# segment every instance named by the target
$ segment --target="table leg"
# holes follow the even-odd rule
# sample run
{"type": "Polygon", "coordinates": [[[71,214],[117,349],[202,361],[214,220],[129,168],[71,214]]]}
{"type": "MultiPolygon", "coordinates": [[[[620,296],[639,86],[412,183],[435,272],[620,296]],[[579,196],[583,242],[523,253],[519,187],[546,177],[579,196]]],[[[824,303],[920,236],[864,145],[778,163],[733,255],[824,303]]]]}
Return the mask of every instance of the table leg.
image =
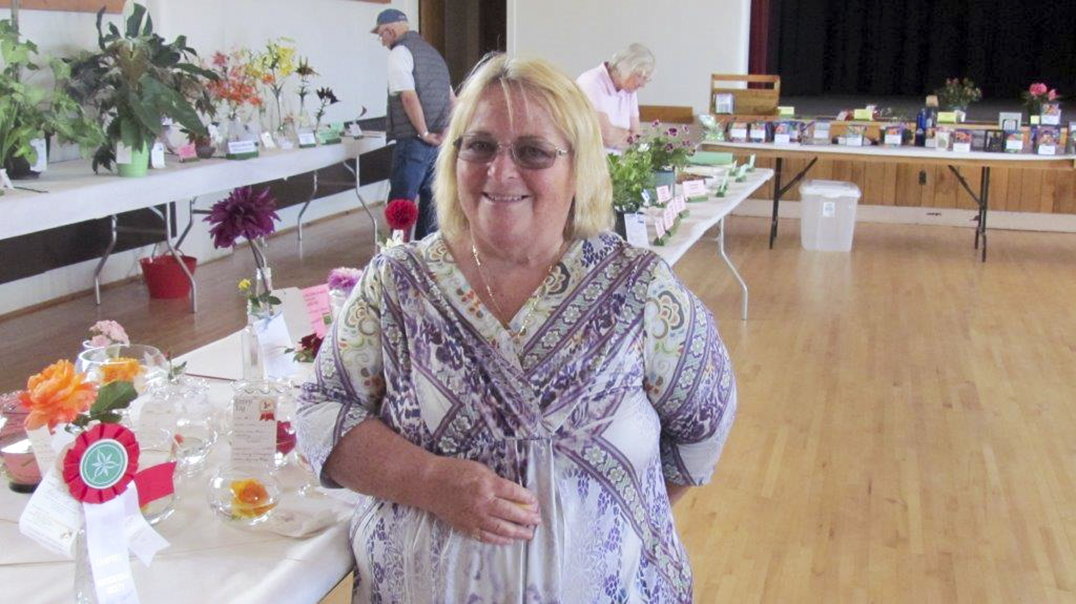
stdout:
{"type": "Polygon", "coordinates": [[[301,208],[297,218],[297,227],[299,251],[300,259],[303,255],[303,216],[314,199],[318,190],[318,173],[316,170],[312,172],[313,178],[312,190],[308,199],[301,208]]]}
{"type": "Polygon", "coordinates": [[[357,172],[359,165],[359,161],[356,157],[356,166],[353,170],[348,162],[344,163],[345,168],[355,176],[355,194],[361,206],[370,220],[372,225],[374,237],[374,253],[375,255],[379,252],[378,244],[380,240],[379,233],[379,223],[370,210],[367,203],[359,191],[359,179],[357,172]]]}
{"type": "Polygon", "coordinates": [[[772,250],[777,233],[779,205],[782,192],[781,184],[783,160],[780,156],[775,159],[774,189],[771,226],[769,242],[769,248],[772,250]]]}
{"type": "Polygon", "coordinates": [[[747,285],[731,261],[726,252],[724,243],[725,239],[725,218],[722,218],[719,223],[718,248],[721,256],[740,286],[742,291],[742,320],[746,322],[748,315],[748,311],[749,293],[747,285]]]}
{"type": "Polygon", "coordinates": [[[984,166],[982,170],[979,201],[980,211],[980,217],[977,232],[981,233],[982,241],[982,250],[981,261],[985,263],[987,254],[987,217],[989,202],[990,166],[984,166]]]}
{"type": "Polygon", "coordinates": [[[94,271],[94,284],[95,302],[98,307],[101,303],[100,284],[100,276],[104,266],[113,250],[117,242],[118,224],[118,218],[114,213],[111,217],[111,230],[109,243],[105,251],[102,255],[94,271]]]}

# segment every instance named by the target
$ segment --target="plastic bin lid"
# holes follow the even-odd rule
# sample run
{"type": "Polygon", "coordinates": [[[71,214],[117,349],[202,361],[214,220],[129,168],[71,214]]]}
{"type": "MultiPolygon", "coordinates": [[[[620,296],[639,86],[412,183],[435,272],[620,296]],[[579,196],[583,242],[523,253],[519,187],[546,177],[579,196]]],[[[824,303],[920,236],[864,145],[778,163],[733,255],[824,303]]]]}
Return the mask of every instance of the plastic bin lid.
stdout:
{"type": "Polygon", "coordinates": [[[831,198],[842,197],[851,197],[860,198],[861,192],[856,184],[848,182],[825,180],[807,180],[800,187],[800,191],[801,195],[807,195],[831,198]]]}

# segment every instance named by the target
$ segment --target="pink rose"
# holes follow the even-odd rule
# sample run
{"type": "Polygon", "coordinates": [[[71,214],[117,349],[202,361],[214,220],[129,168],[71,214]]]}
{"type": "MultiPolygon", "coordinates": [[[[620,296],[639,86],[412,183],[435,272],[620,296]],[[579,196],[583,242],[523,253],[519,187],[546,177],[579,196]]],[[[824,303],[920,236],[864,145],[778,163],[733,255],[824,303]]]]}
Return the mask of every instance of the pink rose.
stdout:
{"type": "Polygon", "coordinates": [[[1048,93],[1048,100],[1052,101],[1056,99],[1057,98],[1057,94],[1056,89],[1050,89],[1048,93]]]}
{"type": "Polygon", "coordinates": [[[1047,93],[1047,86],[1043,83],[1033,83],[1029,88],[1029,93],[1034,96],[1040,96],[1047,93]]]}

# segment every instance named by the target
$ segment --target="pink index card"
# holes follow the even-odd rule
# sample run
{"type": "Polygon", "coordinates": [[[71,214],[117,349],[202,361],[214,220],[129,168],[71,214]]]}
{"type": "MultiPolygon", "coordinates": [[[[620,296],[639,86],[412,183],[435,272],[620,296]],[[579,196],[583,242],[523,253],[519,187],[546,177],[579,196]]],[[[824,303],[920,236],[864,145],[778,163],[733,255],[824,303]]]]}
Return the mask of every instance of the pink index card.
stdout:
{"type": "Polygon", "coordinates": [[[331,309],[329,301],[329,288],[327,284],[321,284],[321,285],[304,288],[302,292],[307,311],[313,330],[318,337],[324,337],[327,331],[325,316],[331,316],[331,309]]]}
{"type": "Polygon", "coordinates": [[[665,203],[672,198],[672,194],[668,185],[664,185],[656,188],[657,197],[658,203],[665,203]]]}
{"type": "Polygon", "coordinates": [[[179,146],[176,150],[180,160],[187,160],[196,158],[196,149],[193,143],[183,145],[179,146]]]}
{"type": "Polygon", "coordinates": [[[704,183],[702,180],[692,180],[683,182],[684,195],[689,198],[706,197],[707,195],[704,183]]]}

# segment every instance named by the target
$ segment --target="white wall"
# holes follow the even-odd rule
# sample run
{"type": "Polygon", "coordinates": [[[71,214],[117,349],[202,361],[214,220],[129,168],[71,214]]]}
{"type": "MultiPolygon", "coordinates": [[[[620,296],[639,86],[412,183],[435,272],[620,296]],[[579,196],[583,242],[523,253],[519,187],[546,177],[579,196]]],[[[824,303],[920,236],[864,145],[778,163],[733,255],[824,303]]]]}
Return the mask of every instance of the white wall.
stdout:
{"type": "Polygon", "coordinates": [[[707,110],[711,73],[747,73],[749,36],[750,0],[508,0],[508,49],[510,53],[540,56],[551,61],[573,77],[595,66],[632,42],[642,43],[653,51],[657,60],[657,68],[652,81],[639,92],[639,103],[661,105],[691,105],[696,113],[707,110]]]}
{"type": "MultiPolygon", "coordinates": [[[[406,12],[417,27],[417,0],[394,0],[390,5],[346,0],[158,0],[146,0],[156,30],[169,41],[182,34],[201,56],[207,57],[217,50],[227,51],[237,46],[259,47],[268,39],[284,36],[292,39],[320,75],[314,84],[332,87],[342,102],[328,109],[325,121],[342,121],[355,117],[364,104],[370,116],[385,115],[386,51],[370,32],[379,12],[391,6],[406,12]]],[[[82,49],[96,48],[95,14],[25,10],[20,11],[20,31],[42,50],[61,57],[82,49]]],[[[0,314],[90,288],[96,260],[49,271],[43,274],[0,285],[0,314]]],[[[150,254],[150,247],[116,254],[110,258],[103,274],[106,283],[139,274],[138,258],[150,254]]],[[[307,221],[354,208],[358,205],[353,193],[347,192],[317,200],[304,217],[307,221]]],[[[183,250],[204,262],[233,252],[213,249],[205,225],[196,225],[183,250]]],[[[294,227],[298,206],[283,210],[278,228],[294,227]]],[[[376,185],[362,189],[365,199],[384,199],[388,187],[376,185]]],[[[205,208],[228,193],[224,191],[198,199],[197,207],[205,208]]],[[[186,202],[179,207],[181,224],[186,222],[186,202]]],[[[0,19],[10,18],[10,10],[0,10],[0,19]]],[[[108,15],[105,19],[119,22],[121,15],[108,15]]],[[[107,291],[102,308],[107,317],[107,291]]]]}

